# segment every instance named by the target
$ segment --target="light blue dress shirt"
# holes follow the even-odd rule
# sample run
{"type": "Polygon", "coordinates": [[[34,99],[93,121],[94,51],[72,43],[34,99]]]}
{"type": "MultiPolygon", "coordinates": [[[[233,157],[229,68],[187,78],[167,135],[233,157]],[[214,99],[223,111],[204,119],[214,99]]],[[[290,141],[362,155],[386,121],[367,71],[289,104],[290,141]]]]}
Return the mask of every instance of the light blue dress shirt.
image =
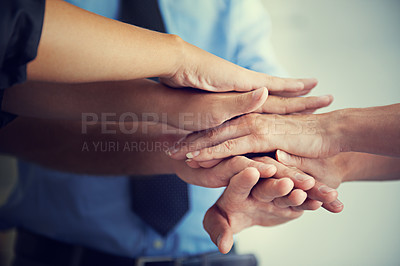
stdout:
{"type": "MultiPolygon", "coordinates": [[[[19,180],[13,192],[4,206],[0,207],[0,230],[16,226],[62,241],[89,247],[118,255],[133,257],[140,256],[184,256],[216,251],[216,248],[203,228],[202,221],[206,210],[215,203],[223,189],[210,189],[189,185],[190,209],[172,233],[166,238],[162,238],[138,218],[130,209],[129,179],[123,176],[105,177],[69,174],[46,169],[34,164],[19,161],[19,180]]],[[[283,73],[276,64],[269,42],[270,27],[268,16],[258,0],[159,0],[160,10],[168,32],[181,36],[184,40],[223,58],[250,69],[275,75],[283,73]]],[[[73,4],[111,18],[118,18],[119,2],[111,0],[68,0],[73,4]]]]}

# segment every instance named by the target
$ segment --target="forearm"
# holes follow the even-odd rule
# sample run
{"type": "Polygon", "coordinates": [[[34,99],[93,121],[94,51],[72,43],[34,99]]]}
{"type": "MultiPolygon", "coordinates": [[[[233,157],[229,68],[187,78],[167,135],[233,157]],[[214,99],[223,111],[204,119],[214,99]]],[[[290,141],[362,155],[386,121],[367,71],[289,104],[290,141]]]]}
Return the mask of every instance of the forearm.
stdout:
{"type": "Polygon", "coordinates": [[[349,153],[343,153],[337,156],[337,165],[343,170],[343,182],[354,181],[373,181],[396,180],[400,179],[400,158],[382,156],[378,155],[363,153],[356,153],[353,152],[349,153]],[[340,167],[344,165],[346,167],[340,167]]]}
{"type": "MultiPolygon", "coordinates": [[[[67,121],[57,121],[33,119],[20,117],[6,127],[0,130],[0,142],[1,152],[13,155],[42,165],[54,169],[78,173],[109,175],[137,175],[166,174],[173,173],[171,161],[165,154],[164,149],[175,142],[180,136],[179,134],[161,133],[166,130],[164,125],[153,125],[148,127],[139,124],[135,133],[129,134],[121,133],[119,125],[109,125],[105,128],[98,124],[87,127],[87,133],[82,133],[82,123],[67,121]],[[105,130],[115,130],[115,134],[104,134],[105,130]]],[[[130,124],[125,126],[130,129],[134,126],[130,124]]]]}
{"type": "Polygon", "coordinates": [[[158,76],[169,76],[177,69],[182,51],[181,47],[184,42],[175,36],[146,30],[106,18],[84,10],[60,0],[47,0],[42,35],[38,50],[38,57],[28,65],[28,79],[59,82],[84,82],[108,80],[122,80],[158,76]]]}
{"type": "Polygon", "coordinates": [[[331,117],[336,117],[330,123],[334,130],[329,132],[335,132],[331,135],[337,142],[341,151],[363,152],[391,156],[400,156],[400,104],[379,107],[352,109],[347,109],[336,111],[331,113],[331,117]]]}
{"type": "Polygon", "coordinates": [[[173,109],[183,104],[190,92],[176,89],[172,89],[153,81],[145,79],[127,81],[101,82],[72,84],[58,83],[34,82],[28,82],[14,86],[5,90],[3,102],[3,110],[22,116],[35,118],[52,119],[81,120],[84,113],[89,114],[94,114],[100,120],[106,113],[108,121],[118,121],[126,115],[125,120],[132,120],[141,121],[144,114],[153,116],[157,119],[168,118],[168,114],[172,115],[173,109]]]}

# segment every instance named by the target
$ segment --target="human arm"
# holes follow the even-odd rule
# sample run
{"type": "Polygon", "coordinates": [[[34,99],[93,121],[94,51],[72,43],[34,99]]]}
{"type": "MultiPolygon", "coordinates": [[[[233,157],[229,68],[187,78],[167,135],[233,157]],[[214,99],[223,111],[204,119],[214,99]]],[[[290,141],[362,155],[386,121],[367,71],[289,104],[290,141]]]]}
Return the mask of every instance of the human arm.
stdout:
{"type": "Polygon", "coordinates": [[[316,158],[328,157],[344,151],[364,152],[392,156],[400,156],[400,103],[388,106],[354,109],[344,109],[324,114],[294,115],[286,116],[258,114],[250,114],[228,122],[214,131],[211,139],[205,131],[189,137],[184,141],[191,144],[185,146],[179,151],[171,156],[178,159],[188,152],[187,156],[197,161],[206,161],[223,158],[233,155],[249,153],[268,152],[280,149],[289,153],[305,157],[316,158]],[[201,149],[206,142],[208,147],[201,149]]]}
{"type": "Polygon", "coordinates": [[[102,82],[75,84],[29,82],[12,87],[5,90],[2,110],[23,116],[50,119],[65,119],[78,120],[91,118],[98,121],[106,119],[114,121],[131,120],[141,121],[145,120],[166,123],[177,128],[194,131],[215,127],[234,117],[251,112],[287,113],[300,112],[309,112],[317,108],[325,107],[331,103],[331,99],[326,99],[319,97],[285,98],[277,96],[267,96],[267,90],[262,88],[252,92],[240,93],[236,92],[216,93],[207,93],[193,89],[175,89],[147,79],[126,81],[102,82]]]}
{"type": "Polygon", "coordinates": [[[256,167],[264,176],[272,176],[275,172],[275,168],[262,167],[264,163],[253,161],[245,158],[224,164],[214,169],[192,169],[183,161],[172,160],[165,154],[165,150],[171,143],[176,141],[182,136],[182,132],[162,124],[128,123],[122,125],[114,123],[99,123],[82,126],[81,122],[47,120],[19,117],[0,131],[0,152],[39,164],[45,167],[63,171],[99,175],[137,175],[176,174],[186,182],[206,187],[219,187],[226,186],[232,176],[246,167],[256,167]],[[124,130],[132,130],[128,133],[124,130]]]}
{"type": "Polygon", "coordinates": [[[195,87],[201,89],[215,91],[228,91],[233,90],[246,91],[267,86],[270,91],[299,94],[316,85],[315,79],[281,79],[247,70],[215,56],[185,42],[177,36],[173,35],[154,32],[99,16],[59,0],[47,0],[42,35],[39,45],[37,58],[28,65],[28,79],[35,80],[58,82],[84,82],[114,80],[126,80],[150,77],[162,77],[163,82],[173,87],[195,87]]]}

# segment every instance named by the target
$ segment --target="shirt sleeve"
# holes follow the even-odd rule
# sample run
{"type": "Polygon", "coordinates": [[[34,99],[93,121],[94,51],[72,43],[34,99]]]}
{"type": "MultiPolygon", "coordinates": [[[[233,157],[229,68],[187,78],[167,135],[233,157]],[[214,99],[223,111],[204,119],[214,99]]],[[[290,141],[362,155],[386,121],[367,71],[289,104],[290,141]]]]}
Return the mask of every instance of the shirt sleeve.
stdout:
{"type": "Polygon", "coordinates": [[[36,56],[42,29],[45,5],[45,0],[1,0],[0,3],[0,89],[4,89],[10,87],[15,84],[26,81],[26,67],[27,63],[33,60],[36,56]]]}
{"type": "Polygon", "coordinates": [[[3,111],[2,110],[2,104],[4,92],[4,90],[0,90],[0,129],[4,127],[11,122],[16,118],[17,118],[17,116],[13,114],[3,111]]]}
{"type": "Polygon", "coordinates": [[[240,0],[232,0],[230,7],[230,15],[231,19],[228,33],[236,44],[234,57],[235,59],[235,63],[245,68],[275,76],[287,76],[286,72],[279,64],[275,56],[273,47],[270,39],[271,33],[271,24],[269,15],[260,0],[248,0],[244,1],[240,0]]]}

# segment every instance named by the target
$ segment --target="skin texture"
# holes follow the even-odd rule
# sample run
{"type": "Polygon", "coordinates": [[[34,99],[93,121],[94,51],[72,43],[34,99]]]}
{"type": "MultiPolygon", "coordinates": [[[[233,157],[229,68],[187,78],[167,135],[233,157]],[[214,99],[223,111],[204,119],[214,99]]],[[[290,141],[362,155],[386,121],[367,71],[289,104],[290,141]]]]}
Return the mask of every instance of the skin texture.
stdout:
{"type": "Polygon", "coordinates": [[[231,118],[252,112],[263,113],[300,113],[311,112],[316,109],[324,107],[330,104],[332,100],[328,97],[304,97],[288,98],[277,96],[269,96],[266,87],[251,92],[243,93],[234,92],[218,93],[208,93],[193,89],[175,89],[147,79],[139,79],[139,80],[74,84],[29,82],[6,89],[3,102],[3,109],[8,112],[27,117],[50,119],[60,119],[77,120],[93,118],[110,121],[131,121],[135,119],[136,121],[159,122],[165,123],[177,128],[193,131],[216,127],[231,118]]]}
{"type": "Polygon", "coordinates": [[[176,35],[165,34],[151,31],[106,18],[84,10],[60,0],[47,0],[41,40],[39,45],[37,58],[29,64],[27,69],[28,79],[36,81],[63,82],[73,83],[124,80],[153,77],[161,77],[164,83],[173,87],[191,87],[211,91],[248,91],[260,88],[267,87],[270,92],[286,96],[295,96],[305,94],[316,85],[317,81],[313,79],[283,79],[252,71],[242,68],[185,42],[176,35]]]}
{"type": "MultiPolygon", "coordinates": [[[[87,125],[87,133],[82,134],[82,126],[80,122],[37,119],[19,117],[0,131],[0,143],[1,151],[51,168],[78,173],[125,175],[147,175],[176,173],[184,182],[207,187],[218,187],[227,186],[227,190],[216,204],[208,211],[204,221],[205,227],[214,243],[217,238],[216,234],[223,236],[219,247],[222,252],[227,252],[231,247],[232,234],[236,233],[250,226],[257,224],[268,226],[283,223],[299,217],[303,210],[314,210],[320,208],[321,202],[331,202],[337,198],[337,192],[334,190],[322,195],[318,190],[313,194],[309,193],[320,184],[315,184],[314,178],[298,170],[286,166],[269,157],[263,157],[251,159],[241,156],[234,157],[220,163],[215,167],[207,169],[189,167],[188,163],[171,159],[167,156],[162,148],[171,145],[185,134],[165,134],[166,125],[139,123],[135,134],[124,134],[117,123],[107,124],[99,123],[87,125]],[[240,178],[243,174],[251,177],[243,179],[246,189],[251,189],[252,198],[244,197],[236,200],[229,194],[236,195],[237,187],[242,188],[240,178]],[[106,152],[95,150],[92,143],[120,143],[120,149],[110,149],[106,152]],[[103,134],[104,127],[110,130],[114,128],[115,134],[103,134]],[[129,150],[123,150],[124,143],[129,143],[130,147],[136,147],[129,150]],[[89,143],[89,149],[84,151],[82,147],[85,142],[89,143]],[[231,181],[233,176],[239,179],[239,183],[231,181]],[[145,144],[141,148],[137,148],[134,144],[145,144]],[[161,146],[156,145],[161,142],[161,146]]],[[[132,127],[132,124],[127,123],[123,125],[132,127]]]]}
{"type": "MultiPolygon", "coordinates": [[[[211,239],[218,247],[220,252],[225,254],[229,252],[233,244],[233,235],[241,231],[246,228],[256,225],[265,226],[272,226],[284,223],[300,217],[304,210],[315,210],[319,208],[322,203],[307,197],[315,197],[324,200],[333,201],[329,203],[325,202],[326,208],[331,208],[333,212],[339,212],[343,209],[343,205],[336,199],[337,193],[333,188],[328,192],[321,188],[329,188],[321,183],[315,184],[306,194],[303,190],[297,189],[293,189],[295,185],[303,186],[307,183],[299,184],[299,180],[282,177],[285,176],[297,176],[293,174],[302,172],[293,168],[289,168],[275,161],[269,157],[262,157],[254,160],[275,165],[277,171],[273,178],[262,178],[258,170],[253,167],[246,167],[231,178],[227,187],[224,192],[218,200],[207,212],[204,218],[203,223],[205,229],[209,234],[211,239]]],[[[308,179],[308,181],[313,181],[313,179],[308,179]]]]}
{"type": "Polygon", "coordinates": [[[295,115],[288,116],[257,114],[249,114],[228,122],[212,131],[204,131],[190,135],[182,142],[188,144],[171,153],[172,158],[180,159],[185,156],[199,162],[220,159],[235,155],[250,153],[269,152],[279,149],[298,156],[313,158],[324,158],[332,156],[344,151],[364,152],[392,156],[400,156],[400,107],[400,103],[388,106],[359,109],[346,109],[320,115],[295,115]]]}
{"type": "Polygon", "coordinates": [[[290,191],[290,186],[285,184],[286,180],[279,180],[281,182],[257,184],[260,176],[258,172],[255,168],[249,167],[231,178],[229,185],[216,203],[207,212],[203,221],[204,227],[209,234],[211,239],[218,247],[221,253],[228,253],[233,245],[233,234],[237,233],[246,228],[255,225],[271,226],[283,223],[299,217],[303,211],[295,211],[289,208],[283,209],[275,206],[271,201],[271,191],[274,191],[274,196],[285,195],[290,191]]]}

